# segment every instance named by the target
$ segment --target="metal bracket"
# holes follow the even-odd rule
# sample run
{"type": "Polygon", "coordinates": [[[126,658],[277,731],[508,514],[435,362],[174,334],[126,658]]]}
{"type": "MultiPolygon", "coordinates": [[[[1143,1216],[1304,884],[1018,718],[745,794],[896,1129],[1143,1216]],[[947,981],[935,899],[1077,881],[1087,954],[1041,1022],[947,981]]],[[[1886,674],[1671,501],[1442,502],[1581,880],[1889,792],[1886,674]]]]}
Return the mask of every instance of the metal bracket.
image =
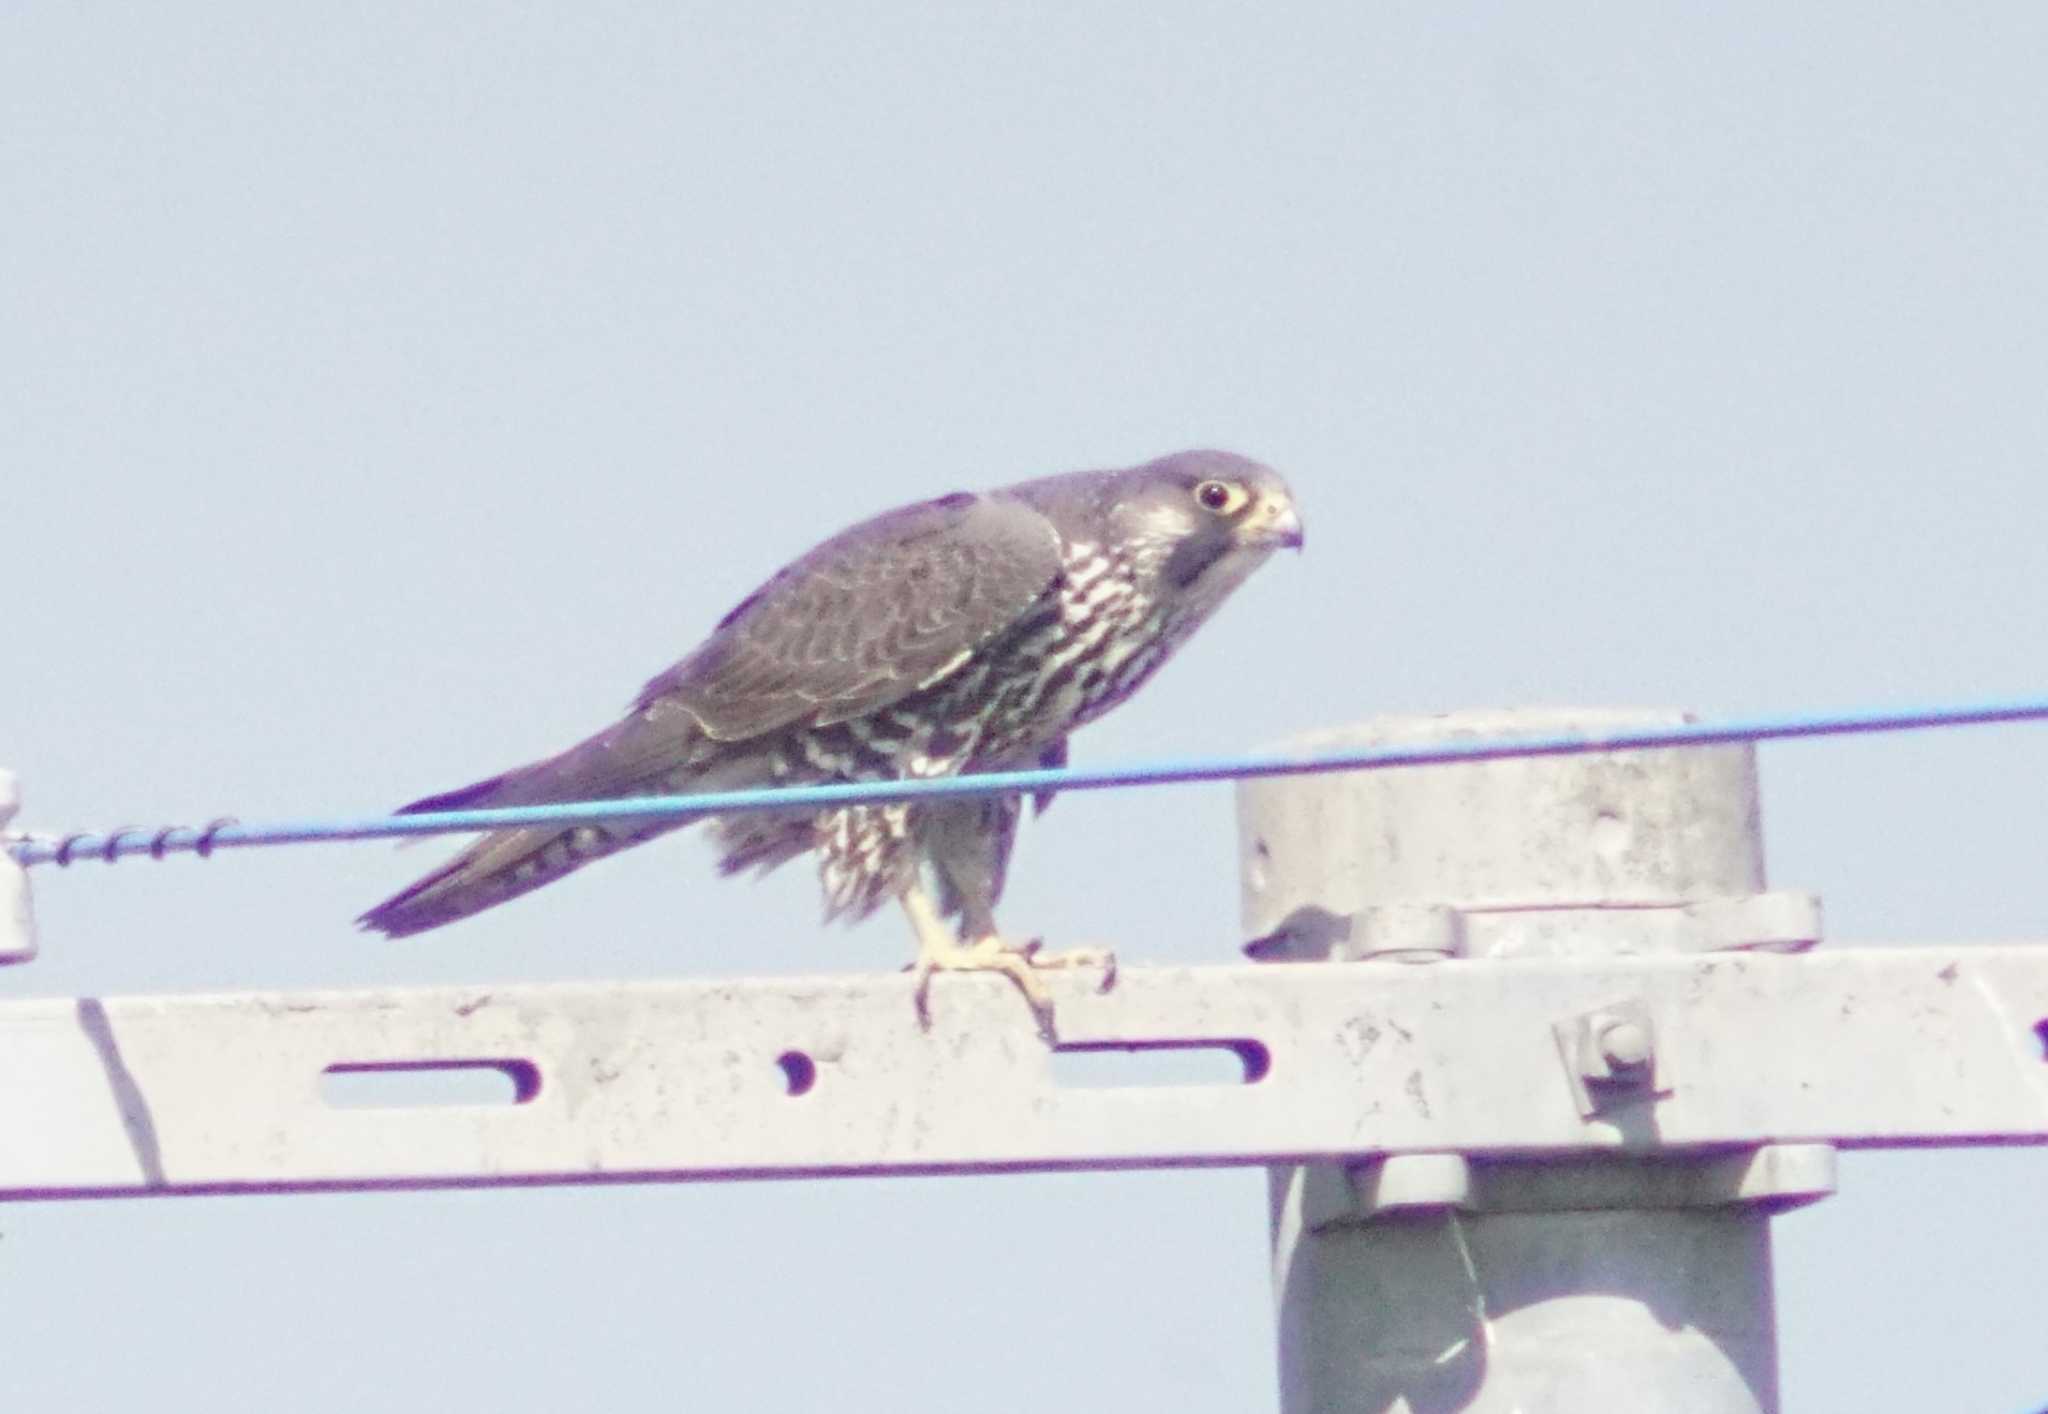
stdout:
{"type": "Polygon", "coordinates": [[[1681,905],[1678,911],[1684,923],[1682,950],[1695,952],[1724,951],[1800,952],[1814,947],[1823,938],[1821,902],[1816,895],[1802,891],[1770,890],[1753,894],[1692,900],[1681,905]]]}
{"type": "Polygon", "coordinates": [[[1753,894],[1702,898],[1629,898],[1530,903],[1493,899],[1484,902],[1374,904],[1343,915],[1310,906],[1299,907],[1271,932],[1244,945],[1245,954],[1258,961],[1421,961],[1495,953],[1523,956],[1554,954],[1556,940],[1570,940],[1575,948],[1589,938],[1627,937],[1632,951],[1666,953],[1734,951],[1800,952],[1812,948],[1822,937],[1821,905],[1816,895],[1800,891],[1772,890],[1753,894]]]}
{"type": "Polygon", "coordinates": [[[1468,1214],[1519,1212],[1745,1207],[1775,1214],[1829,1197],[1837,1187],[1837,1150],[1830,1144],[1771,1144],[1705,1155],[1646,1155],[1470,1160],[1451,1154],[1392,1154],[1355,1165],[1317,1165],[1303,1170],[1302,1221],[1316,1231],[1453,1208],[1468,1214]]]}
{"type": "Polygon", "coordinates": [[[1554,1024],[1553,1032],[1566,1076],[1581,1116],[1588,1119],[1626,1104],[1669,1096],[1673,1089],[1658,1073],[1655,1026],[1647,1004],[1637,998],[1602,1007],[1554,1024]]]}
{"type": "MultiPolygon", "coordinates": [[[[4,848],[0,848],[0,965],[31,961],[38,953],[28,875],[26,871],[4,848]]],[[[4,830],[18,811],[20,800],[17,780],[11,772],[0,768],[0,830],[4,830]]]]}

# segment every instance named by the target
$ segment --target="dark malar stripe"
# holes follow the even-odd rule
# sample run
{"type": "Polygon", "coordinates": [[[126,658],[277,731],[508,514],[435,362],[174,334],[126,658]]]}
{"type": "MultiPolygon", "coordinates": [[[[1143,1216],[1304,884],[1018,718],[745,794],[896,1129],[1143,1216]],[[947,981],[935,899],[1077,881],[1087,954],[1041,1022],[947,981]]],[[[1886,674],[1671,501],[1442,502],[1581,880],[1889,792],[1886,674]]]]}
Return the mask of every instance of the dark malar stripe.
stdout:
{"type": "Polygon", "coordinates": [[[1230,541],[1221,537],[1196,536],[1184,539],[1173,548],[1163,568],[1164,578],[1184,590],[1230,551],[1230,541]]]}

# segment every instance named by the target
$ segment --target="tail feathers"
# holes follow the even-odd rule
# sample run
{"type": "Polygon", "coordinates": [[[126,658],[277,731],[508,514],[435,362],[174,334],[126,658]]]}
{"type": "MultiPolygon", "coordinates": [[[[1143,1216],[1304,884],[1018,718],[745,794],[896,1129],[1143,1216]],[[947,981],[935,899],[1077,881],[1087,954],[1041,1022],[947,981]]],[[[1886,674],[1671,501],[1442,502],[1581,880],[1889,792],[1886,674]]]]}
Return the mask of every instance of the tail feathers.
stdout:
{"type": "MultiPolygon", "coordinates": [[[[396,938],[410,936],[463,919],[556,881],[591,862],[651,838],[672,826],[618,822],[505,830],[488,833],[450,861],[360,916],[358,926],[396,938]]],[[[587,746],[451,790],[411,801],[396,813],[413,814],[529,804],[619,792],[600,790],[581,757],[591,754],[587,746]]]]}
{"type": "MultiPolygon", "coordinates": [[[[360,916],[359,925],[395,938],[414,935],[465,918],[556,881],[595,860],[648,840],[676,826],[664,821],[660,824],[586,824],[567,829],[525,829],[495,832],[482,838],[448,863],[360,916]]],[[[421,805],[422,809],[461,808],[454,805],[421,805]]]]}
{"type": "Polygon", "coordinates": [[[510,798],[514,782],[535,768],[527,768],[491,777],[463,787],[414,800],[399,808],[396,814],[414,814],[476,809],[520,803],[510,798]]]}
{"type": "Polygon", "coordinates": [[[409,814],[524,805],[635,794],[642,791],[683,789],[683,781],[716,771],[704,749],[707,743],[692,733],[688,721],[642,715],[630,717],[563,752],[457,788],[414,800],[396,813],[409,814]]]}
{"type": "MultiPolygon", "coordinates": [[[[361,927],[395,937],[410,936],[463,919],[556,881],[594,861],[684,826],[688,820],[669,819],[497,830],[484,835],[449,862],[360,916],[361,927]]],[[[419,813],[692,790],[718,790],[755,782],[765,771],[752,757],[677,762],[675,754],[663,759],[631,735],[635,725],[630,721],[558,756],[405,805],[399,813],[419,813]]]]}

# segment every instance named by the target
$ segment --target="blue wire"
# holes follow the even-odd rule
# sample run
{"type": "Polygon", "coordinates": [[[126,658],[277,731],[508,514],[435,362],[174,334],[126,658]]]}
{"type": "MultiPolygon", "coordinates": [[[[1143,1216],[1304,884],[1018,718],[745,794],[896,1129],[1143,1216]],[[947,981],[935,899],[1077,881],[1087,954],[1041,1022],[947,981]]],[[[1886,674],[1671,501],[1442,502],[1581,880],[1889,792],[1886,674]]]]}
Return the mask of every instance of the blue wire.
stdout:
{"type": "Polygon", "coordinates": [[[778,809],[815,810],[841,806],[1000,794],[1103,789],[1438,764],[1861,734],[2048,719],[2048,699],[2035,698],[1909,709],[1871,709],[1537,736],[1435,741],[1411,745],[1379,746],[1309,757],[1250,756],[1153,762],[1091,769],[1038,769],[913,780],[892,780],[578,802],[348,819],[169,827],[14,839],[8,851],[23,866],[125,857],[326,841],[419,836],[479,830],[633,820],[685,821],[703,816],[778,809]]]}

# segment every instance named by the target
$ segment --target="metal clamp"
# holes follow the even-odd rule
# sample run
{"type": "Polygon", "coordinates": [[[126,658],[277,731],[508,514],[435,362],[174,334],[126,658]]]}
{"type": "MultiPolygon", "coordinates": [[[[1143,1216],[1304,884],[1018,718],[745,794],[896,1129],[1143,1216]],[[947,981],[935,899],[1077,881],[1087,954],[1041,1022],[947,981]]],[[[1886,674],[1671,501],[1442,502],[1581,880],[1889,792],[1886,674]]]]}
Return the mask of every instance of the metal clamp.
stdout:
{"type": "Polygon", "coordinates": [[[1720,1152],[1595,1155],[1539,1159],[1471,1158],[1445,1153],[1394,1154],[1351,1164],[1321,1164],[1301,1170],[1303,1226],[1318,1231],[1453,1210],[1469,1214],[1661,1209],[1746,1208],[1774,1215],[1831,1196],[1837,1187],[1836,1147],[1823,1143],[1764,1144],[1720,1152]]]}
{"type": "MultiPolygon", "coordinates": [[[[37,955],[37,946],[28,876],[25,869],[4,849],[0,849],[0,965],[27,962],[37,955]]],[[[17,780],[11,772],[0,770],[0,828],[5,828],[20,807],[17,780]]]]}
{"type": "Polygon", "coordinates": [[[1732,951],[1802,952],[1813,947],[1822,937],[1821,904],[1813,893],[1771,889],[1753,894],[1699,898],[1589,898],[1581,901],[1490,899],[1482,902],[1372,904],[1343,915],[1309,905],[1298,908],[1271,932],[1244,945],[1245,954],[1257,961],[1421,961],[1495,953],[1508,932],[1517,939],[1504,950],[1519,955],[1556,955],[1555,942],[1530,945],[1532,931],[1571,942],[1625,935],[1636,949],[1665,953],[1732,951]]]}

